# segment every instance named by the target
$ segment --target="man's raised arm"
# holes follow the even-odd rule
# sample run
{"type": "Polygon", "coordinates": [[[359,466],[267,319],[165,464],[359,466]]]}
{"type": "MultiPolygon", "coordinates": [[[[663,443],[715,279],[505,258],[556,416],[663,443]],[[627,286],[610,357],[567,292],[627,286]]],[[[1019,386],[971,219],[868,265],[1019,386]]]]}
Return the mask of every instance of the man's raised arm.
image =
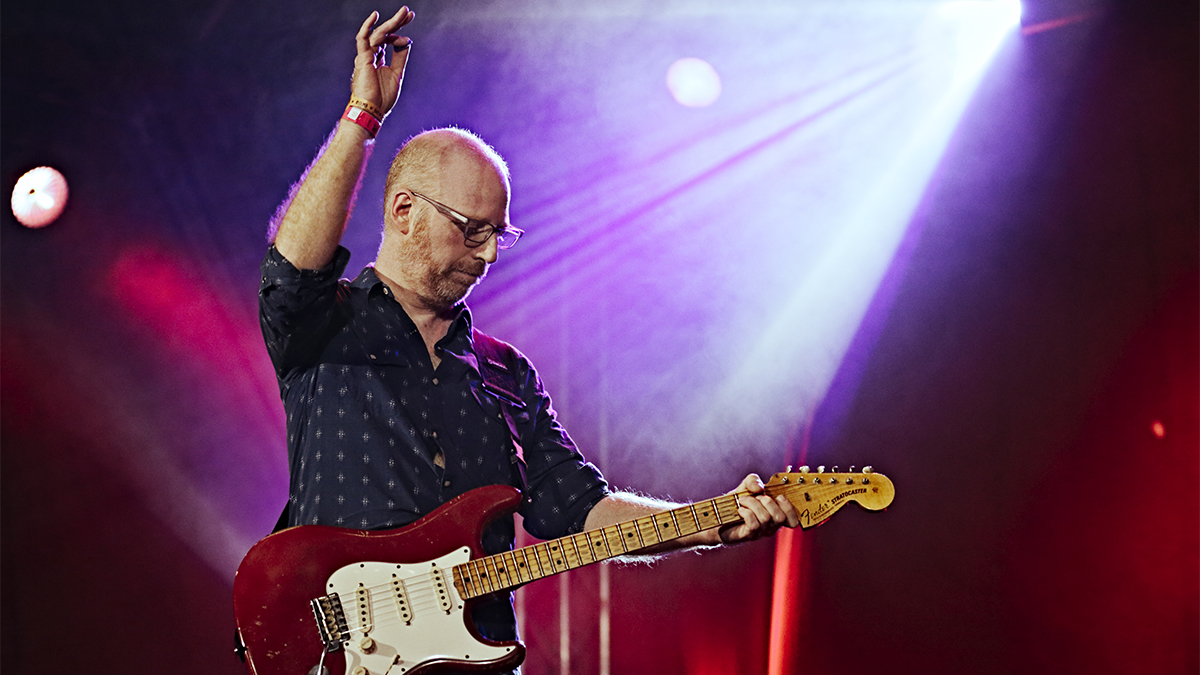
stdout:
{"type": "Polygon", "coordinates": [[[356,53],[352,83],[352,105],[356,103],[339,122],[333,134],[306,173],[286,209],[274,238],[275,247],[292,265],[302,269],[319,269],[332,260],[351,212],[379,122],[390,112],[398,97],[408,56],[411,52],[411,39],[397,35],[395,31],[411,22],[416,15],[405,6],[390,19],[374,28],[380,14],[374,11],[362,25],[356,36],[356,53]],[[391,63],[387,65],[387,52],[395,48],[391,63]]]}

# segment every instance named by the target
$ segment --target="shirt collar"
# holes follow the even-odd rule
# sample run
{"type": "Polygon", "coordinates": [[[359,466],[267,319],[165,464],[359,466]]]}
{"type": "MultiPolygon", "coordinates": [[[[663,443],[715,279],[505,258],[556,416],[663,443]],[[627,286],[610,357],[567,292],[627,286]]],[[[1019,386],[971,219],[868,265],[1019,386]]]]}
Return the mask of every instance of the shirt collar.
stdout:
{"type": "MultiPolygon", "coordinates": [[[[469,337],[473,324],[473,319],[470,311],[465,302],[460,302],[457,306],[456,315],[444,341],[447,345],[453,342],[460,334],[465,332],[469,337]]],[[[387,290],[387,286],[376,273],[373,265],[367,265],[350,284],[351,287],[364,289],[368,290],[369,295],[378,292],[382,293],[387,290]]],[[[387,295],[391,297],[390,290],[387,295]]]]}

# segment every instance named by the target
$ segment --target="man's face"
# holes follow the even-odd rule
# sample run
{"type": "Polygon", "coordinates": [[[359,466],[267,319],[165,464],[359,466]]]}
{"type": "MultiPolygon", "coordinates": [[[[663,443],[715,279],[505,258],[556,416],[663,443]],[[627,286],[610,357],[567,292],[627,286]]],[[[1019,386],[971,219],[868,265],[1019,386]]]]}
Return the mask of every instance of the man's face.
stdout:
{"type": "MultiPolygon", "coordinates": [[[[413,289],[429,307],[440,309],[451,307],[465,298],[471,290],[486,274],[489,265],[497,260],[497,242],[494,236],[478,247],[468,247],[462,232],[450,219],[422,200],[416,198],[414,205],[414,227],[403,263],[411,272],[418,286],[413,289]]],[[[507,222],[508,194],[503,182],[490,165],[471,156],[452,159],[442,173],[438,192],[429,196],[464,215],[494,223],[507,222]]]]}

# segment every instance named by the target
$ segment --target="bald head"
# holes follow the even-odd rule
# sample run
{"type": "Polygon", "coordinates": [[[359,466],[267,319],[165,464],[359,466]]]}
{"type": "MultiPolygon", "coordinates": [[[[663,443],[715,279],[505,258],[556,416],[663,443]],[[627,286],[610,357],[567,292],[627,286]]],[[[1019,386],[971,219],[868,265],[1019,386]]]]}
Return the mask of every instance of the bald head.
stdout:
{"type": "Polygon", "coordinates": [[[446,181],[455,173],[452,169],[473,166],[479,170],[490,169],[500,181],[506,195],[510,190],[509,172],[506,162],[494,149],[472,132],[456,128],[444,128],[424,132],[409,139],[400,149],[392,161],[385,187],[385,203],[400,189],[411,189],[426,193],[440,193],[446,181]]]}

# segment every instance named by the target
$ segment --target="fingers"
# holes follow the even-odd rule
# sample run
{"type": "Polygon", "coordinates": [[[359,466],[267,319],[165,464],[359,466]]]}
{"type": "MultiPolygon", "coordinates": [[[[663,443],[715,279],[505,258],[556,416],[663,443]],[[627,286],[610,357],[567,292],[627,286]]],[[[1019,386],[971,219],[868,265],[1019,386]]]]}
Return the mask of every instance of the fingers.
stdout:
{"type": "Polygon", "coordinates": [[[372,49],[377,48],[385,44],[394,44],[398,37],[393,32],[409,23],[415,18],[415,14],[406,6],[400,9],[395,15],[375,28],[370,34],[369,43],[372,49]]]}
{"type": "Polygon", "coordinates": [[[373,11],[364,22],[356,35],[356,40],[357,50],[359,53],[368,52],[372,49],[370,42],[371,28],[377,19],[379,15],[377,11],[373,11]]]}
{"type": "Polygon", "coordinates": [[[800,525],[800,519],[799,515],[791,501],[784,496],[780,495],[775,498],[775,501],[778,505],[785,518],[785,527],[794,528],[800,525]]]}
{"type": "Polygon", "coordinates": [[[758,494],[763,492],[765,487],[760,478],[756,473],[749,473],[742,482],[738,489],[739,490],[750,492],[752,494],[758,494]]]}
{"type": "Polygon", "coordinates": [[[765,494],[766,488],[757,474],[750,473],[731,494],[736,494],[741,524],[720,531],[719,536],[722,542],[732,544],[753,540],[772,535],[781,527],[795,528],[800,524],[799,515],[792,503],[782,495],[773,498],[765,494]]]}
{"type": "Polygon", "coordinates": [[[757,536],[764,536],[771,533],[787,520],[779,504],[769,497],[759,495],[739,499],[740,508],[739,512],[748,528],[757,536]]]}
{"type": "Polygon", "coordinates": [[[372,28],[380,16],[378,11],[373,11],[362,24],[356,36],[356,42],[359,53],[372,51],[385,44],[394,44],[402,37],[394,35],[394,31],[410,23],[415,17],[415,12],[405,6],[389,19],[373,29],[372,28]]]}

